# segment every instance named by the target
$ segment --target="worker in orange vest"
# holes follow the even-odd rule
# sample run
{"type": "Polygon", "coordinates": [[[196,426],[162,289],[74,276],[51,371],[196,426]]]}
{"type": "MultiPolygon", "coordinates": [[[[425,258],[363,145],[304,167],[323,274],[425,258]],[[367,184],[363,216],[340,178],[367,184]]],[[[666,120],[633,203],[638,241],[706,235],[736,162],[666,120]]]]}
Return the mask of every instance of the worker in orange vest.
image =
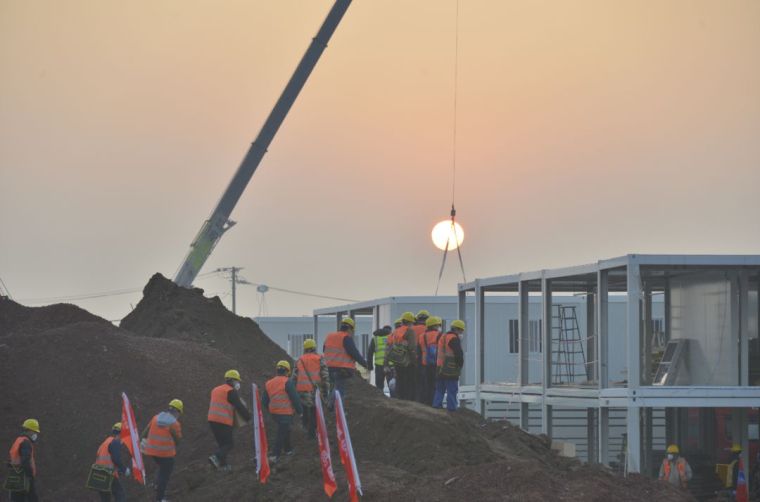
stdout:
{"type": "Polygon", "coordinates": [[[119,436],[121,432],[122,426],[121,422],[117,422],[112,427],[111,434],[102,442],[97,451],[96,458],[94,465],[109,469],[113,472],[113,479],[110,492],[99,492],[100,498],[102,502],[110,502],[112,494],[115,502],[122,502],[126,501],[126,493],[120,481],[120,475],[127,477],[131,474],[131,470],[122,459],[122,443],[119,436]]]}
{"type": "Polygon", "coordinates": [[[323,399],[323,403],[327,399],[329,372],[323,356],[317,353],[315,339],[304,339],[303,348],[304,352],[296,363],[293,378],[296,384],[296,389],[303,407],[302,422],[304,428],[307,432],[307,438],[316,439],[316,414],[315,399],[323,399]]]}
{"type": "MultiPolygon", "coordinates": [[[[416,393],[415,398],[418,402],[423,403],[425,402],[426,377],[425,368],[421,359],[421,354],[420,350],[417,350],[416,373],[416,393]]],[[[417,346],[421,347],[420,342],[423,337],[426,330],[426,322],[430,315],[428,311],[423,309],[418,312],[415,317],[415,321],[412,327],[415,334],[417,346]]]]}
{"type": "Polygon", "coordinates": [[[693,475],[692,470],[686,459],[680,456],[680,451],[678,445],[672,444],[667,447],[667,456],[662,463],[659,472],[659,480],[666,481],[671,484],[684,490],[688,490],[688,483],[692,478],[693,475]]]}
{"type": "Polygon", "coordinates": [[[441,336],[442,318],[435,316],[431,316],[426,319],[426,331],[419,338],[420,368],[422,369],[421,384],[421,403],[431,405],[434,397],[437,368],[437,352],[439,337],[441,336]]]}
{"type": "Polygon", "coordinates": [[[328,334],[323,345],[323,352],[329,375],[330,383],[328,409],[332,410],[334,403],[334,392],[336,388],[345,398],[345,382],[354,375],[356,362],[365,368],[369,366],[356,347],[353,337],[356,323],[349,316],[341,320],[338,331],[328,334]]]}
{"type": "Polygon", "coordinates": [[[209,462],[216,468],[228,471],[232,468],[227,462],[227,456],[233,448],[233,433],[236,411],[246,422],[251,420],[251,415],[247,408],[241,401],[239,394],[241,379],[239,372],[232,368],[224,374],[225,383],[214,388],[211,392],[209,408],[207,419],[218,446],[217,452],[209,456],[209,462]]]}
{"type": "Polygon", "coordinates": [[[417,379],[418,352],[417,337],[412,326],[416,319],[412,312],[404,312],[401,317],[402,324],[399,328],[395,329],[388,339],[389,343],[386,353],[386,362],[384,366],[392,366],[395,374],[396,384],[396,394],[400,399],[415,400],[417,396],[417,379]]]}
{"type": "Polygon", "coordinates": [[[37,502],[38,498],[35,486],[37,472],[35,458],[35,444],[39,438],[40,430],[39,422],[35,419],[29,418],[24,421],[22,425],[22,432],[15,440],[10,449],[9,454],[10,458],[9,465],[14,472],[11,474],[18,474],[21,485],[18,490],[10,490],[10,500],[13,502],[37,502]],[[25,483],[28,482],[28,486],[24,488],[25,483]]]}
{"type": "Polygon", "coordinates": [[[289,377],[291,372],[291,367],[289,361],[281,360],[276,364],[276,376],[266,382],[262,398],[262,407],[268,410],[278,427],[273,453],[269,458],[270,463],[274,464],[279,461],[281,451],[284,449],[286,455],[291,456],[294,452],[290,440],[290,429],[294,413],[303,414],[303,409],[295,385],[289,377]]]}
{"type": "Polygon", "coordinates": [[[174,465],[174,460],[176,456],[176,447],[182,438],[181,423],[177,420],[183,412],[184,406],[182,401],[176,398],[171,400],[167,409],[154,416],[143,431],[141,436],[143,440],[141,441],[142,451],[146,456],[151,456],[158,467],[158,473],[156,479],[156,494],[158,502],[167,502],[164,496],[174,465]]]}
{"type": "Polygon", "coordinates": [[[460,337],[464,333],[465,323],[461,320],[456,320],[451,323],[450,331],[438,337],[436,372],[436,385],[433,403],[433,408],[442,408],[444,394],[446,394],[447,411],[455,411],[458,405],[457,398],[459,377],[463,366],[464,359],[460,337]]]}

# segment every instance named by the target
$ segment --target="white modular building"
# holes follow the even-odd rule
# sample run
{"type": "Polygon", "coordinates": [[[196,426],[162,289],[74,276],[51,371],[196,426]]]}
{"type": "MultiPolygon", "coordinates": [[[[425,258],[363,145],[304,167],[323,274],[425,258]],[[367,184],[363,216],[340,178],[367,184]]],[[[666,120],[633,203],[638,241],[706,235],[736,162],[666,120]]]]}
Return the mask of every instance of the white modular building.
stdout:
{"type": "MultiPolygon", "coordinates": [[[[315,338],[315,332],[327,333],[335,330],[335,322],[327,317],[319,320],[318,330],[315,331],[315,324],[312,316],[261,316],[253,318],[265,334],[287,352],[294,359],[298,358],[303,352],[303,341],[308,338],[315,338]]],[[[365,356],[372,331],[372,318],[359,316],[355,318],[356,324],[356,339],[357,347],[365,356]]]]}

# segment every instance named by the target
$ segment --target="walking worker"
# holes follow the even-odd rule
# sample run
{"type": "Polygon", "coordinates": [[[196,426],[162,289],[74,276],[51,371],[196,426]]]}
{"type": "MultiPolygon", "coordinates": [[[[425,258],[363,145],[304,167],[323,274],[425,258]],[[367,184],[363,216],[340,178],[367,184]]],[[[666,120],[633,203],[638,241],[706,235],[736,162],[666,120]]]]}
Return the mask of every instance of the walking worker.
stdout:
{"type": "Polygon", "coordinates": [[[419,338],[421,378],[420,383],[422,389],[420,392],[421,398],[420,402],[428,405],[432,405],[435,391],[437,367],[437,352],[439,337],[441,336],[442,318],[435,316],[431,316],[426,319],[426,332],[419,338]]]}
{"type": "Polygon", "coordinates": [[[692,470],[686,459],[680,456],[679,446],[672,444],[667,447],[667,456],[662,462],[659,473],[659,479],[669,483],[684,490],[688,490],[688,483],[692,478],[693,475],[692,470]]]}
{"type": "Polygon", "coordinates": [[[433,404],[433,408],[442,408],[444,392],[446,395],[447,411],[455,411],[457,407],[458,380],[462,369],[464,360],[460,337],[465,329],[465,323],[461,320],[456,320],[451,323],[450,330],[439,337],[437,350],[436,375],[436,384],[433,404]]]}
{"type": "Polygon", "coordinates": [[[381,390],[384,389],[386,379],[389,380],[389,375],[386,375],[385,368],[385,361],[386,351],[388,343],[388,339],[392,331],[390,326],[386,326],[373,332],[373,336],[370,342],[367,355],[368,368],[371,372],[374,368],[375,374],[375,386],[381,390]]]}
{"type": "MultiPolygon", "coordinates": [[[[416,393],[414,398],[421,403],[425,403],[424,392],[425,394],[426,380],[424,362],[421,358],[421,353],[418,349],[415,374],[416,388],[416,393]]],[[[415,317],[415,321],[412,327],[415,334],[415,344],[421,347],[420,342],[427,330],[426,323],[431,314],[426,310],[420,310],[415,317]]]]}
{"type": "Polygon", "coordinates": [[[729,465],[730,479],[727,478],[727,486],[733,493],[735,500],[736,498],[736,493],[738,482],[739,471],[743,471],[743,463],[741,458],[742,448],[740,444],[734,443],[731,448],[732,460],[729,465]]]}
{"type": "Polygon", "coordinates": [[[356,323],[349,316],[341,320],[338,331],[328,334],[323,345],[323,352],[329,374],[330,386],[328,408],[332,410],[334,401],[334,389],[340,391],[342,397],[345,397],[345,382],[354,375],[356,362],[365,368],[369,366],[356,347],[353,338],[356,323]]]}
{"type": "Polygon", "coordinates": [[[122,459],[122,443],[119,437],[122,429],[122,422],[117,422],[112,426],[111,433],[101,444],[98,448],[94,465],[108,469],[113,472],[113,478],[110,492],[104,491],[99,492],[100,498],[102,502],[110,502],[112,494],[115,502],[122,502],[126,501],[126,493],[120,481],[120,475],[126,478],[131,474],[131,470],[122,459]]]}
{"type": "Polygon", "coordinates": [[[241,379],[239,372],[234,369],[229,369],[224,376],[226,382],[212,389],[207,419],[218,446],[217,452],[209,456],[209,462],[217,469],[231,470],[231,466],[227,462],[227,456],[233,448],[233,433],[235,422],[235,413],[239,414],[246,422],[251,420],[251,414],[240,398],[239,394],[241,379]]]}
{"type": "Polygon", "coordinates": [[[399,398],[407,400],[415,400],[417,396],[416,387],[417,375],[416,371],[418,358],[416,335],[411,325],[415,322],[415,315],[410,312],[406,312],[401,316],[402,325],[393,331],[389,338],[389,343],[386,355],[386,365],[392,365],[395,371],[396,385],[396,392],[399,398]]]}
{"type": "Polygon", "coordinates": [[[309,439],[316,439],[316,414],[315,399],[327,400],[329,373],[323,356],[316,352],[316,343],[314,339],[306,339],[303,344],[304,354],[296,361],[293,379],[296,383],[296,389],[303,408],[302,423],[309,439]]]}
{"type": "Polygon", "coordinates": [[[21,434],[16,438],[9,451],[9,464],[11,472],[5,486],[10,492],[10,502],[37,502],[38,498],[35,485],[37,473],[35,459],[35,444],[39,438],[40,428],[38,420],[30,418],[23,421],[21,434]],[[10,486],[13,479],[14,486],[10,486]]]}
{"type": "Polygon", "coordinates": [[[160,502],[166,502],[165,495],[167,486],[173,470],[176,453],[176,448],[182,438],[181,424],[178,419],[183,412],[184,406],[182,401],[175,398],[170,401],[167,409],[154,416],[143,431],[141,436],[144,440],[142,450],[145,455],[152,457],[158,468],[158,473],[156,479],[156,499],[160,502]]]}
{"type": "Polygon", "coordinates": [[[291,371],[290,362],[281,359],[276,366],[276,376],[266,382],[262,398],[262,406],[268,410],[278,427],[273,453],[268,460],[273,464],[278,462],[283,449],[288,457],[294,453],[290,440],[290,429],[294,414],[303,412],[302,406],[293,381],[289,377],[291,371]]]}

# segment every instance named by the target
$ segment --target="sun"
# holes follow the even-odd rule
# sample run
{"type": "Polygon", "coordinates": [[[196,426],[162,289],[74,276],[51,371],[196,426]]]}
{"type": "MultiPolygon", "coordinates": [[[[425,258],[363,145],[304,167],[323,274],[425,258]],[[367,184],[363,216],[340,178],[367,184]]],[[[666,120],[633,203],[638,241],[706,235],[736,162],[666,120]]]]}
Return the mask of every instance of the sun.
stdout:
{"type": "Polygon", "coordinates": [[[435,225],[431,233],[433,243],[438,248],[442,250],[446,250],[446,245],[448,240],[448,249],[452,250],[455,249],[461,245],[464,239],[464,233],[463,229],[459,223],[448,220],[444,220],[435,225]]]}

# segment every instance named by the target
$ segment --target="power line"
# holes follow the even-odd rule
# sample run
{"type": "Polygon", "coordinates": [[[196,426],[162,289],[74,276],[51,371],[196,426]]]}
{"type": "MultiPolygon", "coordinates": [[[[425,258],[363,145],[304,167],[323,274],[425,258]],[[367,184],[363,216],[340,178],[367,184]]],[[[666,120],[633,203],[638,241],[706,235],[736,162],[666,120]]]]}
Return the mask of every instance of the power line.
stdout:
{"type": "Polygon", "coordinates": [[[45,303],[58,302],[72,300],[82,300],[113,296],[117,296],[135,293],[143,290],[142,286],[137,288],[131,288],[84,294],[65,296],[38,298],[29,298],[16,300],[21,303],[45,303]]]}

